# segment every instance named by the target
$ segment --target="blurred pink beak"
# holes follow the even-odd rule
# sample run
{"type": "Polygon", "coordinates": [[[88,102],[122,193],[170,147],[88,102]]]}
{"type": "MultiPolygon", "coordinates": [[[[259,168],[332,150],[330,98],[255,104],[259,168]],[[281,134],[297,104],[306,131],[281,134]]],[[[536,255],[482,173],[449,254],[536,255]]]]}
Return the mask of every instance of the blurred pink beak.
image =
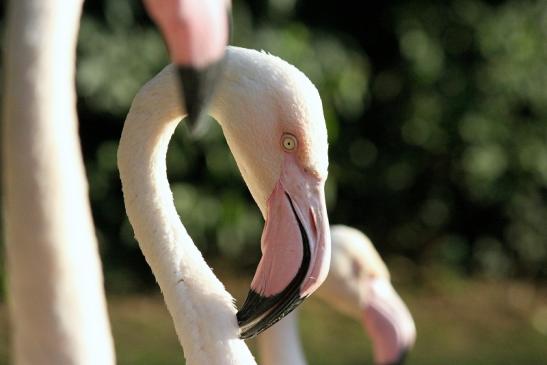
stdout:
{"type": "Polygon", "coordinates": [[[144,0],[147,10],[160,29],[167,45],[171,60],[178,68],[182,86],[183,97],[190,125],[193,129],[201,118],[204,110],[212,97],[215,85],[222,71],[222,61],[228,41],[229,31],[228,12],[228,2],[221,0],[144,0]]]}
{"type": "Polygon", "coordinates": [[[415,341],[416,333],[415,325],[411,315],[406,306],[393,288],[389,280],[380,278],[371,279],[366,305],[363,312],[363,317],[364,325],[372,340],[373,346],[375,363],[379,365],[399,365],[403,364],[406,355],[413,346],[415,341]]]}
{"type": "Polygon", "coordinates": [[[300,169],[293,154],[285,157],[282,173],[268,201],[268,209],[266,222],[261,241],[262,257],[251,285],[251,289],[243,306],[237,315],[242,338],[250,338],[260,333],[278,321],[293,310],[323,282],[327,275],[330,262],[330,235],[324,195],[324,182],[300,169]]]}

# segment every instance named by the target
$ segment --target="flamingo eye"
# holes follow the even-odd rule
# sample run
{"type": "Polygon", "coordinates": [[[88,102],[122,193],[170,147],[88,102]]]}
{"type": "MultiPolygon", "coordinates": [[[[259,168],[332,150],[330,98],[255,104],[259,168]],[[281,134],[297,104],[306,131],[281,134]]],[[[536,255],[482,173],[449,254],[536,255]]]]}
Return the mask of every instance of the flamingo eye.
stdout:
{"type": "Polygon", "coordinates": [[[282,137],[282,145],[285,151],[291,152],[292,151],[296,149],[297,145],[297,140],[295,136],[291,134],[284,134],[282,137]]]}

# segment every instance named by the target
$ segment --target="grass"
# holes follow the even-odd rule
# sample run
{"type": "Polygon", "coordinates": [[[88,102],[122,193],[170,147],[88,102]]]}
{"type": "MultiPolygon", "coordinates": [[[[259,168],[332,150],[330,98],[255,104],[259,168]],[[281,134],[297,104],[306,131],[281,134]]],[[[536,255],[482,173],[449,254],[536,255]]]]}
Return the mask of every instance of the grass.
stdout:
{"type": "MultiPolygon", "coordinates": [[[[547,290],[534,288],[530,283],[514,282],[458,281],[441,286],[430,285],[418,289],[399,286],[401,294],[411,310],[417,323],[418,337],[414,351],[410,354],[408,364],[508,365],[545,363],[547,354],[547,290]]],[[[151,296],[111,296],[109,303],[119,365],[138,365],[183,364],[184,360],[169,315],[164,306],[160,294],[151,296]]],[[[369,342],[359,323],[342,316],[317,300],[311,298],[301,308],[301,331],[306,352],[310,365],[345,365],[372,364],[369,342]]],[[[8,364],[8,332],[6,308],[3,304],[0,308],[0,364],[8,364]]],[[[246,293],[249,278],[224,277],[228,288],[241,301],[246,293]]],[[[249,341],[250,346],[254,349],[254,341],[249,341]]]]}

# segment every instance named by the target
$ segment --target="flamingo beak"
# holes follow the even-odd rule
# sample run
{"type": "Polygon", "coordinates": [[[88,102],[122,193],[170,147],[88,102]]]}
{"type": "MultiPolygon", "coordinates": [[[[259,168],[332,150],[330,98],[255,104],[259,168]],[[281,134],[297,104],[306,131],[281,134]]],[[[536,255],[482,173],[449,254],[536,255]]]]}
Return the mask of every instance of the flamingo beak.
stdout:
{"type": "Polygon", "coordinates": [[[172,62],[178,67],[182,88],[182,97],[188,116],[188,120],[191,130],[195,130],[203,116],[206,108],[213,95],[214,88],[221,74],[225,50],[229,37],[229,15],[228,2],[211,0],[145,0],[145,4],[150,15],[162,31],[172,62]]]}
{"type": "Polygon", "coordinates": [[[202,69],[195,68],[191,66],[178,65],[178,70],[181,86],[183,98],[183,102],[186,108],[187,116],[187,122],[191,131],[195,132],[206,114],[206,109],[212,97],[217,82],[222,72],[224,61],[220,60],[215,63],[209,65],[202,69]]]}
{"type": "Polygon", "coordinates": [[[376,278],[372,280],[368,289],[367,300],[363,310],[363,319],[364,325],[372,340],[375,363],[379,365],[403,365],[407,354],[414,345],[416,334],[415,324],[408,309],[394,289],[388,279],[382,278],[376,278]]]}
{"type": "Polygon", "coordinates": [[[324,182],[300,170],[296,163],[284,163],[283,172],[268,200],[268,209],[265,227],[261,238],[262,257],[252,282],[250,291],[244,304],[237,314],[238,322],[241,330],[240,337],[245,339],[253,337],[277,322],[294,309],[306,298],[319,287],[326,277],[330,262],[330,234],[324,196],[324,182]]]}

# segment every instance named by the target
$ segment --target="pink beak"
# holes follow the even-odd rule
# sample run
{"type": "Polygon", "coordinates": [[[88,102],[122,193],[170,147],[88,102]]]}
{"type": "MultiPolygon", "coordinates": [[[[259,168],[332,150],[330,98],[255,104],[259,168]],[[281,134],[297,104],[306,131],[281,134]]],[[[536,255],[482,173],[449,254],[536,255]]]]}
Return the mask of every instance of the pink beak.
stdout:
{"type": "Polygon", "coordinates": [[[204,110],[212,97],[215,85],[222,71],[222,61],[229,36],[229,27],[227,2],[216,0],[144,0],[147,10],[162,32],[169,51],[172,62],[178,67],[181,80],[181,86],[189,123],[194,128],[201,118],[204,110]]]}
{"type": "Polygon", "coordinates": [[[406,306],[393,288],[389,280],[381,278],[375,278],[370,281],[370,285],[368,289],[367,301],[363,313],[363,317],[364,325],[372,340],[373,344],[375,363],[380,365],[399,365],[403,364],[406,355],[413,346],[415,341],[416,333],[415,325],[411,315],[406,306]]]}
{"type": "Polygon", "coordinates": [[[263,255],[251,284],[251,289],[243,306],[237,315],[242,338],[250,338],[260,333],[292,311],[322,283],[327,276],[330,260],[330,234],[324,196],[324,181],[302,170],[298,165],[294,156],[290,155],[285,158],[282,174],[268,200],[268,209],[266,222],[261,241],[263,255]]]}

